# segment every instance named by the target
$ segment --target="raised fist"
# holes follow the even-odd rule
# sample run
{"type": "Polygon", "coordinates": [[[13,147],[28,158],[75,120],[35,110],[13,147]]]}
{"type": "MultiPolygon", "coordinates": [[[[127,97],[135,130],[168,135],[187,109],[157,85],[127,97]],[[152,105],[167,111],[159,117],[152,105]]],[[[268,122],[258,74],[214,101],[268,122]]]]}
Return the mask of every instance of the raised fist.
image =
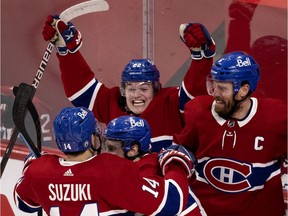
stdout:
{"type": "Polygon", "coordinates": [[[254,14],[254,12],[260,0],[252,0],[248,2],[243,1],[239,0],[233,0],[230,5],[229,8],[229,16],[234,19],[238,19],[242,20],[245,19],[250,22],[254,14]]]}
{"type": "Polygon", "coordinates": [[[205,26],[199,23],[190,23],[188,24],[181,24],[179,28],[179,32],[180,36],[181,39],[184,43],[190,50],[192,59],[199,60],[203,58],[203,57],[208,58],[209,58],[213,57],[216,53],[216,46],[214,41],[205,27],[205,26]]]}
{"type": "Polygon", "coordinates": [[[68,22],[67,24],[60,19],[59,16],[48,16],[44,26],[42,34],[44,39],[44,40],[49,41],[48,40],[55,44],[58,52],[61,55],[66,55],[68,52],[73,53],[80,49],[80,48],[82,44],[82,37],[80,32],[75,28],[71,22],[68,22]]]}
{"type": "Polygon", "coordinates": [[[187,173],[187,178],[191,177],[196,159],[192,152],[189,151],[184,147],[180,145],[173,144],[168,147],[160,152],[158,156],[159,163],[162,170],[162,174],[165,175],[166,171],[167,164],[176,162],[180,163],[187,173]]]}

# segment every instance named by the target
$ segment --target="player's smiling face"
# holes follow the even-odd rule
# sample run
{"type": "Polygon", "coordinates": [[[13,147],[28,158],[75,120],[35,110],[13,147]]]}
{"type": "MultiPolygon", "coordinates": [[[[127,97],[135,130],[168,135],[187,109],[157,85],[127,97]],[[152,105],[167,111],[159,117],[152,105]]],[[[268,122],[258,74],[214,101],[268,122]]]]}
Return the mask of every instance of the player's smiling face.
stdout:
{"type": "Polygon", "coordinates": [[[141,114],[148,106],[153,98],[154,95],[153,88],[152,84],[147,82],[132,82],[128,84],[127,84],[125,88],[126,103],[129,109],[130,110],[135,114],[141,114]]]}
{"type": "Polygon", "coordinates": [[[228,113],[229,114],[231,110],[234,105],[234,101],[233,96],[234,93],[233,88],[233,84],[230,82],[219,82],[215,81],[214,83],[213,98],[214,96],[215,105],[214,109],[216,113],[217,113],[222,117],[226,117],[228,113]]]}

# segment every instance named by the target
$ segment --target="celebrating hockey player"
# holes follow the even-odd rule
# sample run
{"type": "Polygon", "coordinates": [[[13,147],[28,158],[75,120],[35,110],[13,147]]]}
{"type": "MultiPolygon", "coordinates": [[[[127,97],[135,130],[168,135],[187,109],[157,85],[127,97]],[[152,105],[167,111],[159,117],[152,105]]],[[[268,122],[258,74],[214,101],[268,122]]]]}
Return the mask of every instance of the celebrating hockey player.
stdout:
{"type": "Polygon", "coordinates": [[[99,81],[88,65],[79,50],[82,44],[82,37],[79,31],[70,22],[66,24],[57,16],[48,16],[43,31],[43,36],[45,40],[55,42],[58,51],[57,55],[61,72],[61,76],[66,95],[74,106],[83,106],[92,110],[96,118],[101,122],[106,124],[115,118],[124,115],[130,115],[139,116],[146,119],[151,127],[152,135],[152,151],[159,152],[162,147],[166,147],[172,144],[172,137],[174,132],[180,132],[183,127],[183,123],[181,113],[186,102],[198,95],[207,94],[205,82],[213,62],[213,57],[215,54],[215,44],[207,30],[203,25],[198,23],[182,24],[180,27],[180,37],[191,52],[192,60],[190,67],[184,78],[181,88],[177,87],[170,87],[162,88],[160,81],[160,74],[155,64],[150,59],[132,59],[124,68],[122,72],[120,87],[109,88],[99,81]]]}
{"type": "Polygon", "coordinates": [[[214,63],[207,84],[209,94],[213,96],[199,96],[185,105],[185,126],[180,134],[175,135],[174,142],[183,145],[188,149],[195,153],[198,162],[195,166],[196,174],[196,180],[191,183],[192,187],[208,215],[218,216],[231,215],[252,216],[250,215],[281,216],[285,215],[285,207],[283,199],[280,170],[283,158],[287,160],[287,105],[276,99],[258,98],[250,96],[256,89],[260,77],[259,66],[251,56],[241,52],[233,52],[225,55],[214,63]]]}
{"type": "MultiPolygon", "coordinates": [[[[172,145],[168,147],[159,154],[154,152],[150,152],[151,146],[151,136],[150,127],[146,120],[142,118],[133,116],[122,116],[112,120],[107,126],[104,133],[103,151],[111,153],[123,158],[134,161],[139,167],[143,176],[158,175],[165,175],[165,169],[159,167],[164,165],[158,163],[158,157],[160,158],[165,157],[166,154],[169,154],[176,150],[185,154],[190,154],[194,164],[195,158],[192,153],[187,152],[187,150],[182,146],[176,145],[172,145]]],[[[189,191],[189,196],[187,206],[183,213],[185,215],[206,215],[200,203],[191,189],[189,191]]],[[[192,174],[191,168],[187,168],[191,170],[188,175],[192,174]]]]}
{"type": "MultiPolygon", "coordinates": [[[[97,127],[97,123],[92,112],[84,107],[71,108],[69,107],[62,110],[56,117],[53,123],[53,130],[57,146],[67,157],[61,157],[57,155],[45,154],[36,159],[32,157],[27,159],[23,169],[23,175],[16,184],[14,194],[15,202],[19,209],[25,212],[36,212],[42,207],[47,215],[67,215],[71,216],[90,215],[112,215],[126,213],[128,209],[133,212],[138,212],[148,215],[176,215],[183,211],[188,201],[188,181],[193,165],[193,159],[188,151],[182,151],[175,149],[168,149],[160,155],[159,161],[161,169],[165,175],[164,178],[157,175],[143,176],[138,166],[130,161],[108,153],[94,154],[101,146],[100,139],[101,135],[97,127]]],[[[147,130],[149,140],[149,132],[147,130]]]]}

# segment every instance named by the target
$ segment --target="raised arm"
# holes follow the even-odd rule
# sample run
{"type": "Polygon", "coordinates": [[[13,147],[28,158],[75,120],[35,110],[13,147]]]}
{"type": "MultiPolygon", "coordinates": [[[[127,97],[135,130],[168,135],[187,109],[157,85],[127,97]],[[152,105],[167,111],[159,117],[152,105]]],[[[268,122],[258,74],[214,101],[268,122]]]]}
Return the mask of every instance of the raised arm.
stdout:
{"type": "Polygon", "coordinates": [[[211,67],[213,63],[213,57],[215,54],[215,43],[205,26],[199,23],[190,23],[188,24],[181,24],[179,30],[181,39],[188,48],[191,54],[192,61],[188,70],[181,85],[180,94],[180,111],[184,113],[184,105],[190,100],[199,95],[207,95],[206,84],[206,78],[210,72],[211,67]]]}

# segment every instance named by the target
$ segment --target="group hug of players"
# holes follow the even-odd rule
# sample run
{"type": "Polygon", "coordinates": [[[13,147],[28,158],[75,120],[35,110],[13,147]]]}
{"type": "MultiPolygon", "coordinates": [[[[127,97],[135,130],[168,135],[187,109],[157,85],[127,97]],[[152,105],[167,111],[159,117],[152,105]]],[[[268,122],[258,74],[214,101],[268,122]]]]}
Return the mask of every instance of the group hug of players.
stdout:
{"type": "Polygon", "coordinates": [[[285,208],[281,179],[283,162],[287,161],[287,105],[279,100],[252,96],[260,79],[260,67],[252,56],[240,51],[228,53],[213,63],[215,52],[215,43],[205,26],[199,23],[181,24],[180,29],[180,37],[191,53],[192,61],[180,87],[161,87],[160,74],[155,64],[149,59],[133,59],[123,68],[120,86],[109,88],[98,80],[79,50],[82,44],[82,34],[70,23],[65,23],[57,16],[48,16],[43,29],[43,38],[56,44],[61,77],[66,95],[74,106],[65,108],[59,112],[53,123],[53,132],[57,146],[64,153],[66,157],[45,153],[38,159],[30,157],[24,162],[23,175],[16,184],[14,194],[15,202],[19,209],[26,212],[35,212],[44,209],[46,215],[132,215],[136,214],[151,215],[237,215],[241,216],[262,215],[285,215],[285,208]],[[106,125],[103,134],[99,121],[106,125]]]}

